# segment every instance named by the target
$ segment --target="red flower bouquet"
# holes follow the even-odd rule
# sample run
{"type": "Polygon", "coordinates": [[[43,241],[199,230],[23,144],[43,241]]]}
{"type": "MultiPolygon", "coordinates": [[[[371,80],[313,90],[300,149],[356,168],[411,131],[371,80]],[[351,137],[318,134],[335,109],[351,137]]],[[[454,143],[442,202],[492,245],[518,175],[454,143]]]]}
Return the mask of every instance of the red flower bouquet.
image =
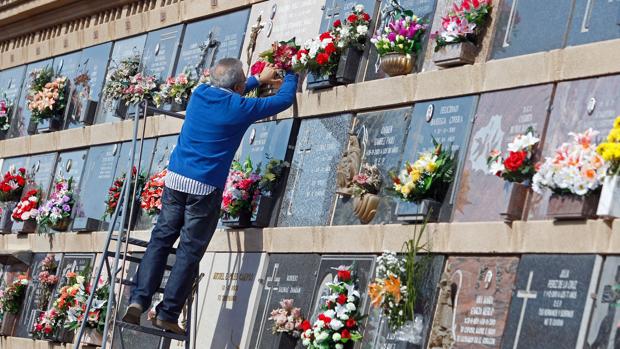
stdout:
{"type": "Polygon", "coordinates": [[[167,172],[166,168],[164,170],[150,177],[146,183],[142,191],[141,196],[141,208],[146,212],[148,216],[153,217],[159,214],[161,210],[162,206],[161,198],[162,198],[164,186],[164,182],[167,172]]]}
{"type": "Polygon", "coordinates": [[[534,136],[534,130],[530,127],[525,135],[517,135],[512,142],[508,144],[508,155],[503,159],[499,150],[493,150],[490,154],[488,159],[489,171],[492,174],[505,179],[506,181],[520,183],[531,180],[535,173],[535,165],[533,158],[540,139],[534,136]]]}
{"type": "Polygon", "coordinates": [[[260,174],[260,169],[255,170],[251,161],[248,159],[242,164],[236,161],[233,163],[226,182],[226,186],[223,195],[221,207],[222,216],[226,218],[237,218],[243,213],[252,213],[256,208],[257,203],[261,193],[260,186],[260,182],[262,178],[260,174]]]}
{"type": "MultiPolygon", "coordinates": [[[[122,175],[114,180],[113,185],[109,188],[107,197],[105,203],[105,216],[110,217],[114,214],[116,207],[118,204],[121,192],[124,182],[126,179],[126,175],[124,172],[122,175]]],[[[137,188],[139,188],[137,195],[140,196],[141,194],[140,190],[144,187],[145,177],[142,173],[138,175],[136,167],[134,167],[132,171],[131,182],[129,187],[130,193],[133,193],[133,187],[134,183],[137,184],[137,188]]]]}
{"type": "MultiPolygon", "coordinates": [[[[253,75],[260,75],[268,64],[273,64],[275,68],[281,70],[282,72],[291,70],[293,66],[293,59],[300,48],[295,42],[295,37],[287,41],[276,42],[272,44],[272,48],[260,54],[258,60],[251,66],[250,73],[253,75]]],[[[279,86],[269,86],[254,92],[262,96],[273,94],[273,89],[279,88],[279,86]]]]}
{"type": "Polygon", "coordinates": [[[17,222],[22,221],[35,220],[38,215],[38,209],[40,201],[40,191],[37,189],[33,189],[28,191],[22,199],[17,205],[13,211],[11,216],[12,220],[17,222]]]}
{"type": "Polygon", "coordinates": [[[0,202],[14,201],[20,198],[24,187],[27,181],[26,171],[24,168],[20,168],[17,170],[12,166],[4,175],[0,184],[0,202]]]}

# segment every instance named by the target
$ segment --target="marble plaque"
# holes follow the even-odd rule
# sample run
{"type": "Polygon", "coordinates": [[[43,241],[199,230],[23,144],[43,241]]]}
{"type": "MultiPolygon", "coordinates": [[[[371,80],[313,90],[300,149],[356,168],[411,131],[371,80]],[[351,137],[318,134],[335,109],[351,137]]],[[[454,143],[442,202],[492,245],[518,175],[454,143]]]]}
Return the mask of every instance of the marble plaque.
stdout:
{"type": "Polygon", "coordinates": [[[31,113],[27,107],[27,101],[26,99],[31,82],[30,75],[35,69],[41,69],[47,67],[52,67],[52,59],[46,60],[28,64],[25,71],[24,81],[21,88],[20,97],[16,104],[15,110],[14,110],[11,122],[11,127],[9,131],[9,137],[13,138],[25,136],[34,133],[35,130],[30,128],[30,123],[31,113]]]}
{"type": "MultiPolygon", "coordinates": [[[[361,151],[361,164],[366,163],[377,166],[381,172],[382,178],[382,184],[379,194],[381,198],[376,215],[369,224],[378,224],[391,223],[395,221],[394,214],[398,199],[391,196],[387,190],[391,187],[390,170],[398,174],[401,160],[413,109],[410,107],[358,114],[355,119],[353,132],[357,137],[361,151]]],[[[331,225],[342,225],[361,224],[353,212],[353,198],[337,195],[337,199],[333,217],[331,221],[331,225]]]]}
{"type": "Polygon", "coordinates": [[[571,23],[569,28],[567,45],[576,45],[605,40],[620,38],[620,19],[619,15],[620,11],[620,1],[616,0],[599,1],[585,0],[576,0],[573,11],[571,23]]]}
{"type": "MultiPolygon", "coordinates": [[[[29,157],[15,157],[4,159],[2,166],[2,170],[0,175],[3,176],[13,166],[16,170],[22,167],[28,170],[29,157]]],[[[2,215],[7,218],[6,221],[0,219],[0,233],[11,233],[12,222],[10,218],[10,215],[6,216],[2,215]]],[[[0,207],[1,211],[8,210],[12,210],[15,206],[10,206],[6,203],[0,202],[0,207]]]]}
{"type": "MultiPolygon", "coordinates": [[[[12,118],[17,109],[24,108],[19,103],[20,92],[21,92],[25,74],[26,65],[21,66],[1,71],[0,74],[0,98],[5,98],[13,105],[9,113],[10,117],[12,118]]],[[[9,134],[10,130],[0,131],[0,139],[4,139],[9,134]]]]}
{"type": "MultiPolygon", "coordinates": [[[[551,156],[562,143],[570,141],[569,132],[583,132],[589,128],[599,131],[600,133],[595,140],[597,144],[606,138],[613,125],[614,120],[620,112],[620,100],[615,92],[620,88],[620,75],[572,81],[559,83],[556,89],[543,147],[543,156],[551,156]]],[[[530,202],[530,219],[545,219],[550,192],[542,196],[534,193],[530,202]]]]}
{"type": "Polygon", "coordinates": [[[380,309],[371,308],[362,347],[364,348],[399,349],[426,349],[428,342],[439,291],[438,285],[443,273],[445,257],[441,255],[435,255],[429,257],[427,266],[422,278],[423,282],[418,291],[414,313],[422,318],[423,326],[421,337],[421,341],[417,343],[406,342],[398,339],[389,329],[387,319],[382,313],[380,309]]]}
{"type": "MultiPolygon", "coordinates": [[[[424,19],[429,24],[429,32],[431,27],[436,5],[436,1],[432,0],[400,0],[399,2],[402,7],[408,10],[412,10],[416,16],[424,19]]],[[[368,60],[363,63],[366,66],[362,68],[366,71],[365,77],[365,81],[373,80],[387,77],[385,73],[380,69],[379,63],[380,64],[378,55],[376,49],[372,48],[369,52],[368,60]]],[[[378,13],[383,17],[375,21],[375,29],[370,32],[375,33],[377,29],[381,29],[384,24],[388,22],[387,17],[383,18],[384,14],[388,10],[392,8],[389,1],[384,1],[380,3],[380,10],[378,13]]],[[[423,66],[426,47],[430,33],[427,31],[424,37],[421,50],[416,56],[416,61],[414,71],[419,71],[423,66]]]]}
{"type": "Polygon", "coordinates": [[[336,167],[346,146],[351,122],[351,115],[343,115],[309,119],[305,119],[301,123],[294,155],[292,160],[290,172],[279,215],[278,226],[307,226],[326,225],[330,217],[336,185],[336,167]]]}
{"type": "Polygon", "coordinates": [[[82,51],[77,51],[75,52],[55,57],[53,63],[54,73],[64,76],[70,81],[79,73],[79,69],[82,61],[82,51]]]}
{"type": "Polygon", "coordinates": [[[197,329],[197,340],[204,348],[220,348],[225,349],[246,348],[250,342],[260,296],[264,285],[268,256],[261,253],[206,253],[200,264],[200,272],[205,274],[199,288],[198,298],[197,329]]]}
{"type": "MultiPolygon", "coordinates": [[[[104,219],[105,203],[105,199],[109,188],[113,181],[119,157],[120,149],[120,144],[111,144],[93,147],[89,149],[81,182],[79,188],[79,198],[74,209],[74,217],[73,230],[79,231],[87,229],[87,219],[103,221],[108,219],[104,219]]],[[[94,230],[104,228],[100,223],[94,230]]]]}
{"type": "Polygon", "coordinates": [[[143,57],[143,64],[148,74],[155,75],[158,79],[162,81],[173,74],[183,29],[183,25],[179,24],[174,26],[168,27],[154,31],[148,32],[143,57]]]}
{"type": "MultiPolygon", "coordinates": [[[[32,330],[34,322],[40,311],[46,311],[53,301],[51,297],[47,300],[47,304],[40,298],[41,296],[42,288],[39,283],[38,276],[41,271],[43,261],[46,257],[48,253],[37,253],[33,255],[31,267],[31,279],[25,294],[22,311],[16,330],[15,336],[25,338],[32,338],[31,330],[32,330]]],[[[54,255],[57,265],[60,265],[62,254],[56,254],[54,255]]],[[[58,275],[59,271],[58,269],[56,275],[58,275]]],[[[52,295],[54,292],[52,289],[52,295]]]]}
{"type": "Polygon", "coordinates": [[[290,149],[294,148],[295,136],[293,130],[297,127],[294,127],[295,120],[291,119],[286,119],[282,120],[256,123],[250,126],[244,135],[236,157],[239,161],[243,162],[249,157],[256,167],[259,163],[263,170],[271,159],[286,160],[290,149]]]}
{"type": "MultiPolygon", "coordinates": [[[[146,40],[146,34],[141,35],[121,40],[115,41],[108,66],[107,71],[111,71],[111,69],[115,69],[122,60],[136,55],[142,57],[143,52],[146,40]]],[[[112,109],[108,110],[101,105],[97,110],[96,123],[114,122],[119,120],[119,118],[114,116],[114,110],[118,102],[115,102],[112,109]]],[[[129,108],[128,114],[133,116],[132,112],[133,108],[129,108]]],[[[105,83],[106,78],[104,78],[104,87],[105,83]]]]}
{"type": "Polygon", "coordinates": [[[54,180],[62,178],[68,179],[72,177],[72,187],[74,192],[75,200],[79,197],[79,193],[82,176],[88,151],[85,149],[82,150],[78,150],[60,153],[58,157],[54,178],[54,180]]]}
{"type": "MultiPolygon", "coordinates": [[[[0,289],[5,289],[8,285],[12,283],[17,279],[20,274],[25,274],[30,278],[30,266],[22,263],[17,263],[19,264],[5,265],[0,264],[0,289]]],[[[14,335],[17,330],[18,325],[19,324],[15,323],[13,328],[7,329],[10,334],[14,335]]],[[[23,311],[23,302],[19,312],[23,311]]],[[[3,323],[0,321],[0,325],[3,323]]]]}
{"type": "Polygon", "coordinates": [[[480,98],[468,151],[466,155],[464,168],[460,183],[456,201],[457,205],[454,214],[454,221],[502,221],[504,217],[500,216],[510,198],[511,190],[511,183],[489,173],[487,161],[490,152],[495,149],[501,149],[503,157],[507,152],[507,146],[519,134],[524,134],[529,127],[533,128],[537,136],[542,139],[550,106],[553,89],[553,85],[541,85],[532,87],[483,94],[480,98]],[[491,191],[495,195],[487,195],[491,191]]]}
{"type": "MultiPolygon", "coordinates": [[[[144,139],[142,147],[142,153],[140,156],[140,142],[136,142],[134,162],[134,167],[138,168],[138,160],[140,165],[140,172],[146,176],[149,173],[150,167],[153,157],[156,140],[154,137],[150,139],[144,139]]],[[[131,142],[125,142],[121,144],[118,164],[114,173],[113,178],[117,178],[128,172],[127,171],[131,156],[131,142]]]]}
{"type": "Polygon", "coordinates": [[[186,27],[175,74],[188,70],[194,74],[202,69],[211,68],[219,59],[227,57],[240,58],[250,11],[248,8],[223,15],[206,19],[198,22],[189,23],[186,27]]]}
{"type": "Polygon", "coordinates": [[[294,37],[296,38],[296,42],[300,44],[318,35],[323,14],[322,8],[325,4],[327,0],[308,0],[304,1],[292,0],[272,0],[254,4],[251,11],[247,28],[247,34],[244,41],[241,60],[248,66],[255,62],[260,53],[270,48],[273,43],[279,41],[286,41],[294,37]],[[253,40],[252,30],[259,24],[262,28],[258,33],[255,40],[255,46],[253,50],[250,44],[253,40]]]}
{"type": "Polygon", "coordinates": [[[504,349],[521,349],[546,348],[546,343],[553,343],[553,349],[583,348],[593,300],[590,295],[595,293],[603,258],[595,255],[524,255],[520,261],[508,317],[501,346],[504,349]]]}
{"type": "Polygon", "coordinates": [[[46,199],[48,194],[49,194],[57,159],[58,153],[46,153],[32,156],[29,158],[27,172],[33,181],[35,186],[41,189],[42,199],[46,199]]]}
{"type": "Polygon", "coordinates": [[[266,349],[279,348],[281,335],[272,334],[273,321],[269,320],[271,311],[280,307],[280,302],[284,299],[293,299],[295,307],[301,308],[302,317],[309,313],[311,304],[313,288],[316,282],[318,268],[320,260],[320,256],[316,254],[271,254],[269,258],[266,277],[262,286],[260,300],[250,342],[250,348],[262,348],[266,349]]]}
{"type": "Polygon", "coordinates": [[[163,169],[167,168],[170,157],[172,152],[176,146],[178,139],[178,135],[167,136],[158,138],[155,148],[152,162],[150,170],[151,175],[161,172],[163,169]]]}
{"type": "Polygon", "coordinates": [[[447,221],[451,219],[456,193],[455,189],[462,171],[465,154],[470,137],[478,96],[468,96],[417,103],[414,107],[413,117],[410,126],[404,153],[400,168],[404,168],[405,161],[414,162],[422,152],[434,150],[433,139],[446,146],[452,145],[452,151],[456,154],[457,161],[454,181],[448,190],[443,202],[440,214],[440,221],[447,221]]]}
{"type": "Polygon", "coordinates": [[[452,348],[457,349],[492,348],[500,348],[500,346],[512,295],[512,289],[515,281],[519,259],[515,257],[449,257],[444,278],[447,285],[442,289],[440,299],[451,299],[446,303],[440,303],[435,318],[431,336],[431,347],[437,346],[441,343],[453,343],[452,348]],[[438,328],[446,328],[448,333],[445,337],[437,332],[438,328]]]}
{"type": "Polygon", "coordinates": [[[586,343],[583,348],[590,349],[615,349],[620,347],[620,334],[617,325],[620,321],[620,257],[616,256],[608,256],[605,260],[602,271],[595,300],[594,308],[586,341],[586,343]]]}
{"type": "Polygon", "coordinates": [[[563,47],[572,8],[574,2],[562,0],[547,0],[542,2],[534,0],[507,0],[494,5],[493,11],[498,11],[497,15],[499,16],[491,57],[493,59],[498,59],[556,49],[563,47]]]}
{"type": "Polygon", "coordinates": [[[110,59],[112,44],[111,42],[83,49],[76,75],[72,79],[72,83],[73,89],[70,94],[67,116],[65,123],[65,128],[74,128],[83,126],[88,124],[94,122],[94,117],[98,107],[103,107],[100,103],[103,86],[105,80],[106,68],[110,59]]]}

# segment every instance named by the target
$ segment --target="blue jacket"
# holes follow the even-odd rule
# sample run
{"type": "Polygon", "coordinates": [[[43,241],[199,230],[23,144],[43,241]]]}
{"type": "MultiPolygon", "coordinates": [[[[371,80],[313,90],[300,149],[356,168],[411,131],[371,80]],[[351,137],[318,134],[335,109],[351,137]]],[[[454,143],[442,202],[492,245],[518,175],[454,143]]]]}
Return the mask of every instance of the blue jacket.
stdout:
{"type": "MultiPolygon", "coordinates": [[[[289,108],[295,101],[298,78],[296,74],[289,73],[285,76],[283,84],[276,95],[265,98],[246,98],[236,93],[207,85],[201,85],[193,93],[189,102],[184,123],[178,139],[178,143],[171,156],[169,169],[178,174],[221,189],[224,188],[230,166],[244,134],[251,124],[261,119],[275,115],[289,108]]],[[[251,76],[246,83],[246,92],[259,86],[258,80],[251,76]]]]}

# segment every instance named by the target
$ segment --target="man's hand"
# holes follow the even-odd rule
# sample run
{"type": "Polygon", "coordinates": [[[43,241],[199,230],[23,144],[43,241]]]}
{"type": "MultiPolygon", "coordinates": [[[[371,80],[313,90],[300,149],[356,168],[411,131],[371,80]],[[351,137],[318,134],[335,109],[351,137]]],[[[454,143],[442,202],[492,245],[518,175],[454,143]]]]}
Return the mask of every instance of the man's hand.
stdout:
{"type": "Polygon", "coordinates": [[[274,68],[273,64],[268,64],[263,70],[260,75],[258,79],[261,85],[273,85],[278,86],[282,83],[282,79],[278,77],[278,69],[274,68]]]}

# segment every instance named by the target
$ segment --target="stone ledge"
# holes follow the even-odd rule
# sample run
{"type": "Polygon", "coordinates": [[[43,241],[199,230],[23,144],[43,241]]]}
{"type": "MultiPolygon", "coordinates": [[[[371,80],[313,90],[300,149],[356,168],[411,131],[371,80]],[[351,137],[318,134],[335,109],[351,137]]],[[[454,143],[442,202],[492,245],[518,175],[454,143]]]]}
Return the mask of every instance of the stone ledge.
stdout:
{"type": "MultiPolygon", "coordinates": [[[[435,253],[456,254],[580,253],[620,254],[620,220],[609,222],[598,220],[555,223],[551,221],[540,221],[516,222],[511,226],[502,222],[450,223],[429,224],[423,239],[435,253]]],[[[293,253],[380,253],[385,249],[400,251],[404,243],[413,236],[414,231],[420,226],[391,224],[384,225],[313,227],[286,227],[240,230],[217,230],[208,249],[209,252],[244,252],[293,253]]],[[[106,232],[92,233],[60,233],[52,236],[31,234],[27,235],[0,235],[0,250],[31,250],[35,252],[102,252],[101,248],[105,242],[106,232]]],[[[148,241],[150,231],[136,231],[131,236],[148,241]]],[[[140,248],[132,248],[131,251],[140,251],[140,248]]]]}
{"type": "MultiPolygon", "coordinates": [[[[620,39],[538,53],[443,70],[433,71],[336,87],[332,89],[319,92],[306,91],[297,95],[297,117],[303,118],[316,116],[401,106],[421,101],[494,91],[512,88],[620,73],[620,61],[611,53],[620,51],[620,39]]],[[[132,134],[132,120],[126,120],[121,122],[101,124],[86,127],[0,141],[0,153],[5,157],[9,157],[53,151],[58,151],[129,140],[132,134]]],[[[148,138],[179,133],[182,125],[181,120],[159,115],[148,118],[146,134],[148,138]]],[[[282,119],[294,117],[293,107],[276,117],[282,119]]]]}
{"type": "Polygon", "coordinates": [[[73,348],[73,345],[68,343],[63,344],[59,343],[53,343],[48,341],[28,339],[24,338],[12,337],[0,337],[0,348],[7,349],[68,349],[73,348]]]}

